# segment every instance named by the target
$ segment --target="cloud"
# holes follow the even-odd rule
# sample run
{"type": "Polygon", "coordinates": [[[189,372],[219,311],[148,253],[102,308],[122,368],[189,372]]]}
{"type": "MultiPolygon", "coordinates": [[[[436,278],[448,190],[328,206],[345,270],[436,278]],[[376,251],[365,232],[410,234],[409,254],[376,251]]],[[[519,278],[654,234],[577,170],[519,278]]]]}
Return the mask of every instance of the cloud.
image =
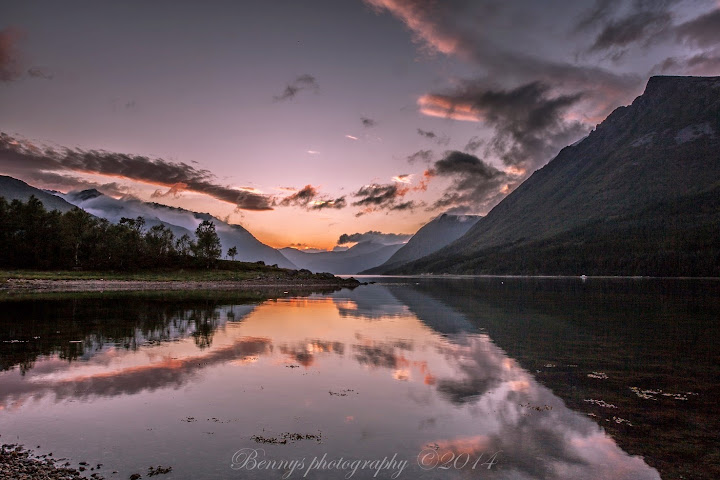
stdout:
{"type": "Polygon", "coordinates": [[[506,186],[509,182],[513,183],[517,180],[507,173],[502,171],[473,155],[457,151],[452,151],[447,153],[445,157],[435,163],[432,169],[425,173],[429,176],[438,176],[452,179],[452,183],[442,196],[432,205],[431,209],[436,209],[453,207],[456,209],[460,208],[465,212],[469,211],[486,210],[496,203],[507,193],[506,186]]]}
{"type": "Polygon", "coordinates": [[[475,152],[485,143],[485,141],[477,136],[473,136],[468,142],[464,148],[465,151],[474,153],[475,152]]]}
{"type": "MultiPolygon", "coordinates": [[[[585,93],[582,108],[577,110],[588,117],[588,124],[600,122],[613,108],[628,102],[640,93],[644,82],[643,76],[635,73],[616,72],[594,65],[579,64],[567,42],[557,42],[555,36],[535,25],[544,25],[539,20],[556,23],[562,4],[547,5],[543,2],[530,2],[522,5],[509,2],[469,2],[465,0],[448,0],[440,2],[425,0],[364,0],[379,12],[388,11],[403,21],[423,50],[453,56],[470,63],[482,73],[474,82],[492,82],[510,89],[536,81],[552,86],[555,93],[567,95],[585,93]],[[528,49],[527,41],[546,42],[550,48],[528,49]],[[510,36],[499,26],[513,23],[515,35],[510,36]],[[564,60],[563,55],[570,56],[571,60],[564,60]]],[[[422,114],[468,121],[482,121],[475,112],[462,103],[447,104],[442,97],[426,95],[419,98],[418,105],[422,114]]],[[[585,20],[592,23],[605,17],[617,6],[614,2],[605,2],[593,15],[597,20],[585,20]]]]}
{"type": "MultiPolygon", "coordinates": [[[[128,187],[117,182],[100,183],[86,180],[77,176],[44,171],[38,171],[34,172],[28,172],[23,175],[22,179],[36,187],[62,191],[79,190],[95,189],[107,195],[117,197],[129,195],[131,191],[128,187]]],[[[0,166],[2,162],[0,158],[0,166]]]]}
{"type": "Polygon", "coordinates": [[[170,196],[176,198],[180,197],[182,192],[187,189],[188,185],[182,182],[180,182],[174,185],[172,185],[165,193],[158,189],[151,196],[151,198],[162,198],[170,196]]]}
{"type": "Polygon", "coordinates": [[[391,178],[394,182],[406,184],[410,184],[412,180],[412,174],[401,174],[393,177],[391,178]]]}
{"type": "Polygon", "coordinates": [[[345,137],[346,138],[350,139],[354,141],[357,141],[358,139],[359,138],[352,135],[346,134],[345,137]]]}
{"type": "Polygon", "coordinates": [[[364,127],[369,128],[373,127],[377,125],[377,123],[375,120],[365,117],[361,117],[361,122],[363,126],[364,127]]]}
{"type": "Polygon", "coordinates": [[[317,93],[319,90],[319,85],[314,76],[308,74],[304,74],[297,77],[293,81],[288,84],[282,94],[273,97],[275,101],[283,101],[293,99],[299,92],[307,90],[312,90],[317,93]]]}
{"type": "Polygon", "coordinates": [[[215,176],[207,170],[199,169],[184,163],[173,163],[160,158],[152,159],[147,157],[93,150],[41,148],[27,141],[22,141],[0,132],[0,168],[7,173],[25,177],[41,171],[48,172],[71,172],[89,174],[96,174],[126,179],[148,184],[166,187],[171,190],[179,185],[185,185],[184,190],[204,194],[221,201],[233,204],[240,210],[272,210],[272,198],[266,195],[237,189],[218,183],[215,176]]]}
{"type": "Polygon", "coordinates": [[[351,205],[355,206],[388,207],[392,205],[398,197],[404,196],[407,192],[408,188],[399,186],[394,184],[372,184],[361,187],[358,191],[354,193],[354,197],[360,197],[360,199],[351,205]]]}
{"type": "Polygon", "coordinates": [[[434,155],[431,150],[420,150],[408,156],[407,160],[410,165],[418,161],[422,161],[426,163],[432,161],[434,155]]]}
{"type": "Polygon", "coordinates": [[[345,196],[341,196],[332,200],[317,200],[312,204],[310,208],[314,210],[331,209],[339,209],[346,208],[347,204],[345,196]]]}
{"type": "Polygon", "coordinates": [[[588,128],[580,122],[565,120],[564,113],[583,98],[583,93],[553,95],[549,86],[539,82],[533,82],[509,90],[495,89],[487,86],[482,82],[466,82],[456,90],[440,94],[431,94],[438,105],[445,105],[449,116],[458,108],[471,113],[488,125],[494,127],[495,131],[486,148],[486,152],[494,154],[506,165],[516,166],[525,169],[534,168],[546,162],[564,146],[577,139],[588,128]]]}
{"type": "Polygon", "coordinates": [[[8,27],[0,30],[0,82],[10,82],[18,79],[22,74],[20,55],[17,44],[22,37],[22,33],[19,29],[12,27],[8,27]]]}
{"type": "Polygon", "coordinates": [[[352,203],[352,206],[364,207],[361,211],[355,215],[359,216],[379,210],[398,211],[410,210],[425,205],[422,203],[417,203],[413,201],[402,201],[409,192],[417,191],[426,189],[426,184],[422,183],[418,186],[414,187],[404,182],[397,182],[388,184],[377,184],[375,183],[361,187],[353,196],[360,199],[352,203]]]}
{"type": "Polygon", "coordinates": [[[449,144],[450,140],[448,136],[443,134],[439,135],[432,131],[428,131],[418,128],[417,133],[421,136],[427,139],[431,140],[435,142],[439,145],[445,146],[449,144]]]}
{"type": "Polygon", "coordinates": [[[305,208],[309,210],[320,210],[328,208],[337,209],[343,209],[346,205],[345,197],[341,197],[333,199],[321,195],[317,187],[308,184],[297,192],[285,197],[275,204],[282,206],[297,206],[305,208]]]}
{"type": "Polygon", "coordinates": [[[676,36],[681,40],[696,46],[703,47],[711,47],[720,45],[720,7],[712,11],[694,19],[679,25],[675,29],[676,36]]]}
{"type": "Polygon", "coordinates": [[[377,231],[368,231],[364,233],[342,234],[337,241],[337,245],[342,245],[350,243],[371,242],[391,245],[390,244],[404,243],[414,235],[410,234],[406,234],[384,233],[377,231]]]}
{"type": "Polygon", "coordinates": [[[622,4],[622,0],[596,0],[594,6],[580,18],[578,22],[573,29],[574,33],[582,32],[595,26],[607,20],[617,9],[622,4]]]}
{"type": "Polygon", "coordinates": [[[54,78],[53,74],[41,67],[32,67],[27,70],[27,73],[30,77],[43,79],[50,80],[54,78]]]}
{"type": "Polygon", "coordinates": [[[712,76],[720,72],[720,48],[712,52],[707,52],[684,58],[682,57],[669,57],[654,67],[652,71],[655,73],[670,73],[688,75],[712,76]]]}
{"type": "Polygon", "coordinates": [[[636,12],[624,18],[608,22],[590,47],[588,52],[594,52],[610,50],[615,50],[615,59],[620,58],[626,50],[619,50],[633,43],[646,40],[666,30],[671,23],[672,18],[669,12],[661,10],[647,10],[636,12]]]}

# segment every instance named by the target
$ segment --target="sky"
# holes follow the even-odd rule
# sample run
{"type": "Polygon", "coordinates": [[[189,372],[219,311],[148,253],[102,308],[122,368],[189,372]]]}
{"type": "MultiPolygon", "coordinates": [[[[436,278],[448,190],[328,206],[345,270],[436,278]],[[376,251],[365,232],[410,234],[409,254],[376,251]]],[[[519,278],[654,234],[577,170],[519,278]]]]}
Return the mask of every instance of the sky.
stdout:
{"type": "Polygon", "coordinates": [[[179,1],[0,1],[0,172],[39,187],[65,192],[93,188],[118,198],[127,196],[203,212],[243,226],[269,246],[331,249],[342,235],[370,232],[410,234],[442,212],[484,214],[564,147],[584,137],[615,108],[633,102],[652,75],[720,75],[720,0],[481,1],[477,0],[179,1]]]}

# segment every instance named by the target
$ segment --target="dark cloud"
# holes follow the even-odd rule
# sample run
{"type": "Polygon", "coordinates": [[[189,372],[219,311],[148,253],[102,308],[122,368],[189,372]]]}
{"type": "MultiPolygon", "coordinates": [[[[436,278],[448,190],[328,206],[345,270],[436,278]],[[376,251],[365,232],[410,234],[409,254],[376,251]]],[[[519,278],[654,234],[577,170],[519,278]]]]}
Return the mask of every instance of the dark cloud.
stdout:
{"type": "Polygon", "coordinates": [[[445,146],[449,144],[450,140],[448,136],[443,134],[439,135],[432,131],[428,131],[418,128],[417,133],[421,136],[427,139],[431,140],[435,142],[439,145],[445,146]]]}
{"type": "Polygon", "coordinates": [[[384,233],[377,231],[368,231],[364,233],[342,234],[337,241],[337,245],[342,245],[350,243],[369,242],[388,244],[396,244],[405,242],[411,238],[413,234],[404,234],[384,233]]]}
{"type": "Polygon", "coordinates": [[[653,68],[653,73],[665,73],[699,75],[704,75],[711,76],[720,72],[720,51],[715,52],[706,52],[685,58],[679,57],[669,57],[653,68]]]}
{"type": "Polygon", "coordinates": [[[365,117],[361,117],[361,122],[363,126],[364,127],[369,128],[373,127],[377,125],[376,121],[370,118],[365,117]]]}
{"type": "Polygon", "coordinates": [[[310,202],[315,199],[318,195],[318,190],[311,185],[307,185],[300,190],[282,199],[279,203],[279,205],[284,206],[292,206],[290,205],[298,206],[307,207],[310,202]]]}
{"type": "Polygon", "coordinates": [[[319,90],[319,86],[314,76],[308,74],[304,74],[297,77],[295,80],[288,84],[282,94],[273,97],[275,101],[282,101],[292,99],[300,92],[306,90],[312,90],[316,92],[319,90]]]}
{"type": "Polygon", "coordinates": [[[677,26],[675,32],[678,38],[683,41],[702,47],[720,46],[720,7],[706,14],[677,26]]]}
{"type": "Polygon", "coordinates": [[[451,178],[453,182],[440,199],[433,204],[432,209],[446,208],[451,207],[462,208],[466,211],[485,209],[498,201],[500,196],[504,194],[503,187],[514,180],[511,176],[473,155],[457,151],[451,151],[442,159],[436,162],[433,167],[428,173],[430,175],[451,178]]]}
{"type": "Polygon", "coordinates": [[[215,176],[207,170],[199,169],[184,163],[175,163],[160,159],[151,159],[147,157],[93,150],[41,148],[27,141],[21,141],[0,132],[0,168],[8,173],[23,176],[40,170],[54,172],[79,172],[125,178],[131,180],[165,187],[171,189],[184,185],[183,189],[207,195],[222,201],[236,205],[236,209],[249,210],[271,210],[272,198],[266,195],[244,190],[239,190],[217,183],[215,176]]]}
{"type": "Polygon", "coordinates": [[[433,160],[434,153],[430,150],[420,150],[408,156],[407,159],[408,163],[412,164],[418,161],[422,161],[428,163],[433,160]]]}
{"type": "MultiPolygon", "coordinates": [[[[128,195],[131,192],[129,188],[116,182],[100,183],[86,180],[76,176],[70,175],[63,175],[56,173],[44,171],[30,171],[23,174],[22,179],[36,187],[64,191],[95,189],[109,196],[120,197],[128,195]]],[[[0,158],[0,167],[3,164],[0,158]]]]}
{"type": "Polygon", "coordinates": [[[429,139],[434,139],[438,136],[432,131],[426,131],[419,128],[418,127],[417,132],[419,135],[429,139]]]}
{"type": "Polygon", "coordinates": [[[383,209],[388,210],[406,209],[406,207],[398,207],[403,203],[398,201],[403,198],[410,190],[409,186],[405,184],[392,183],[390,184],[372,184],[364,186],[352,195],[360,199],[352,203],[353,206],[365,207],[363,211],[357,214],[357,216],[374,211],[383,209]]]}
{"type": "Polygon", "coordinates": [[[671,22],[672,18],[669,12],[665,11],[654,11],[640,11],[624,18],[607,23],[595,40],[589,51],[594,52],[610,50],[615,50],[615,58],[618,58],[624,54],[623,48],[633,43],[638,42],[645,41],[654,36],[659,34],[667,29],[671,22]]]}
{"type": "MultiPolygon", "coordinates": [[[[556,55],[563,47],[548,50],[546,55],[532,54],[523,45],[508,38],[497,41],[504,35],[498,31],[498,25],[511,23],[516,31],[525,28],[530,32],[538,23],[535,17],[550,21],[552,10],[562,8],[556,4],[546,6],[543,2],[532,2],[521,7],[511,2],[470,2],[466,0],[448,0],[440,2],[425,0],[364,0],[378,11],[388,11],[402,20],[418,42],[427,50],[457,57],[479,67],[483,73],[481,81],[491,81],[510,87],[536,82],[552,85],[555,92],[568,95],[582,92],[586,94],[581,111],[592,119],[588,125],[597,123],[616,107],[630,101],[641,92],[645,78],[635,73],[618,73],[593,65],[577,64],[577,57],[567,61],[559,60],[556,55]]],[[[447,116],[443,105],[428,103],[426,95],[418,100],[421,113],[432,116],[447,116]]],[[[611,2],[598,8],[586,21],[592,23],[608,17],[616,4],[611,2]]],[[[456,109],[451,118],[462,120],[481,120],[456,109]]]]}
{"type": "Polygon", "coordinates": [[[22,36],[21,30],[11,27],[0,30],[0,82],[10,82],[18,79],[22,74],[20,56],[17,45],[22,36]]]}
{"type": "Polygon", "coordinates": [[[477,151],[485,142],[477,136],[473,136],[468,142],[464,148],[465,152],[471,152],[473,153],[477,151]]]}
{"type": "Polygon", "coordinates": [[[582,32],[599,24],[605,21],[612,16],[618,7],[622,4],[622,0],[596,0],[596,1],[592,8],[585,13],[578,21],[573,30],[575,33],[582,32]]]}
{"type": "Polygon", "coordinates": [[[341,209],[347,207],[346,196],[342,196],[331,200],[323,199],[325,200],[319,200],[318,202],[311,206],[311,210],[333,209],[341,209]]]}
{"type": "Polygon", "coordinates": [[[343,209],[346,205],[345,197],[340,197],[333,200],[321,195],[317,188],[308,184],[300,190],[280,200],[276,204],[280,206],[299,206],[311,210],[319,210],[328,208],[335,209],[343,209]]]}
{"type": "Polygon", "coordinates": [[[563,116],[567,109],[577,103],[583,98],[583,94],[552,95],[549,87],[542,82],[534,82],[509,90],[504,90],[489,88],[482,82],[467,82],[457,90],[443,94],[435,94],[431,96],[434,102],[447,106],[448,116],[457,109],[474,113],[488,125],[494,127],[495,132],[486,148],[486,152],[496,154],[507,166],[515,166],[523,169],[534,168],[546,162],[564,146],[575,140],[587,128],[582,123],[565,120],[563,116]]]}
{"type": "Polygon", "coordinates": [[[54,78],[53,74],[43,68],[39,67],[32,67],[27,70],[27,73],[30,77],[43,79],[50,80],[54,78]]]}

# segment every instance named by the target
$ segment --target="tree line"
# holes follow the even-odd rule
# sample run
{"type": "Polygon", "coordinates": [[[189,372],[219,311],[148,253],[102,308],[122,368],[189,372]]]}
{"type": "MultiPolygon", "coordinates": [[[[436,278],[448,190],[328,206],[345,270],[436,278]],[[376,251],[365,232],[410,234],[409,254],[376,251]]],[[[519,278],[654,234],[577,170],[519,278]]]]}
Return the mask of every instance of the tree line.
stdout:
{"type": "MultiPolygon", "coordinates": [[[[186,234],[176,238],[173,232],[163,225],[155,225],[148,228],[143,217],[123,218],[116,224],[94,216],[79,208],[63,213],[56,210],[47,211],[40,200],[33,196],[26,202],[15,200],[9,203],[0,196],[0,267],[7,268],[34,269],[134,270],[150,268],[177,267],[212,267],[222,255],[221,244],[213,222],[205,220],[196,229],[194,239],[186,234]]],[[[237,255],[237,250],[234,246],[227,252],[230,257],[237,255]]]]}

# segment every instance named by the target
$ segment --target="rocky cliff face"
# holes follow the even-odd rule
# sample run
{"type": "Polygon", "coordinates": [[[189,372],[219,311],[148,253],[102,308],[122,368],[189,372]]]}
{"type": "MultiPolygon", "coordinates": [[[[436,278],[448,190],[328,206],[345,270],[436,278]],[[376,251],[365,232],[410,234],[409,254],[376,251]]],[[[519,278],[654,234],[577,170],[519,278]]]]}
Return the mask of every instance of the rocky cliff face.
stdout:
{"type": "Polygon", "coordinates": [[[629,106],[618,108],[585,139],[562,150],[557,157],[536,172],[457,241],[436,253],[400,268],[404,272],[616,274],[649,275],[709,274],[720,269],[717,258],[709,261],[718,250],[718,228],[712,228],[719,215],[720,191],[720,77],[651,77],[644,93],[629,106]]]}

